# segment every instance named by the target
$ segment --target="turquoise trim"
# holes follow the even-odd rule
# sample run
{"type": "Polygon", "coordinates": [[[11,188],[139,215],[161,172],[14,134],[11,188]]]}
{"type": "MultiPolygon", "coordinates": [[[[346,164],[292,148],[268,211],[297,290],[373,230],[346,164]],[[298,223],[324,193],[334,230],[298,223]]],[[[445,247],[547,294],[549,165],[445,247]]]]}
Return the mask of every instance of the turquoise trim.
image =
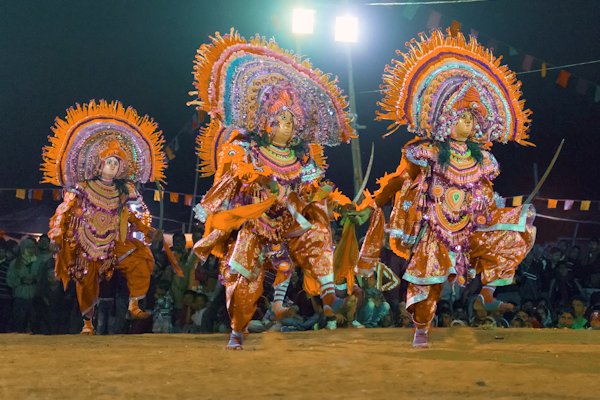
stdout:
{"type": "Polygon", "coordinates": [[[505,279],[501,279],[497,280],[487,283],[487,285],[492,286],[504,286],[511,285],[513,282],[514,278],[503,278],[505,279]]]}
{"type": "Polygon", "coordinates": [[[347,290],[347,283],[342,283],[344,284],[335,284],[335,286],[336,290],[343,291],[347,290]]]}
{"type": "Polygon", "coordinates": [[[406,308],[410,307],[412,305],[425,300],[428,296],[429,293],[425,294],[421,293],[420,294],[413,297],[407,300],[406,308]]]}
{"type": "Polygon", "coordinates": [[[300,224],[301,228],[306,230],[311,228],[312,224],[303,216],[298,212],[297,211],[291,203],[288,203],[287,207],[290,212],[296,221],[300,224]]]}
{"type": "Polygon", "coordinates": [[[412,275],[407,272],[406,271],[402,278],[407,281],[414,284],[421,285],[429,285],[442,283],[446,282],[448,277],[447,275],[441,276],[430,277],[422,278],[416,277],[412,275]]]}
{"type": "Polygon", "coordinates": [[[407,272],[403,275],[403,279],[411,283],[421,285],[429,285],[443,283],[447,281],[449,275],[456,275],[456,271],[455,267],[456,263],[456,252],[448,251],[452,266],[448,270],[448,275],[440,276],[421,278],[412,275],[407,272]]]}
{"type": "Polygon", "coordinates": [[[451,268],[449,269],[453,269],[455,272],[456,260],[456,253],[452,251],[448,251],[449,257],[451,261],[451,268]]]}
{"type": "Polygon", "coordinates": [[[229,262],[229,266],[247,279],[251,279],[252,273],[236,261],[232,258],[229,262]]]}
{"type": "Polygon", "coordinates": [[[392,229],[386,229],[389,234],[391,238],[399,239],[403,242],[411,245],[416,243],[418,239],[418,236],[410,235],[406,233],[401,229],[394,228],[392,229]]]}
{"type": "Polygon", "coordinates": [[[510,231],[525,232],[526,228],[527,212],[529,210],[530,204],[525,204],[522,208],[518,223],[516,224],[497,224],[487,227],[477,228],[476,231],[484,232],[497,231],[501,230],[510,231]]]}

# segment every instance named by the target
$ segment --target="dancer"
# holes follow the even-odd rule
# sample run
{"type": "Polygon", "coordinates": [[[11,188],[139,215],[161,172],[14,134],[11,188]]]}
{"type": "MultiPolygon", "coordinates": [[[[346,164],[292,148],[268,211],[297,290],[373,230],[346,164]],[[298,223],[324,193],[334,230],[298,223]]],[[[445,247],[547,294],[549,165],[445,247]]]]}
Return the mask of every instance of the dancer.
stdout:
{"type": "Polygon", "coordinates": [[[134,237],[137,231],[149,242],[157,231],[150,227],[150,215],[134,183],[163,180],[165,164],[162,148],[163,138],[155,123],[148,116],[140,117],[133,108],[124,108],[121,103],[100,100],[70,108],[64,120],[57,118],[49,146],[44,147],[42,170],[44,174],[43,182],[64,187],[64,198],[50,222],[49,236],[57,248],[55,271],[65,287],[70,279],[75,280],[78,301],[84,322],[82,334],[94,335],[92,319],[99,292],[99,280],[109,280],[117,267],[126,278],[130,294],[128,313],[132,319],[143,319],[149,317],[149,313],[139,308],[138,301],[146,296],[154,263],[153,256],[144,242],[134,237]]]}
{"type": "Polygon", "coordinates": [[[457,280],[462,286],[479,273],[483,286],[475,305],[489,311],[509,309],[510,305],[496,300],[493,295],[495,287],[511,284],[517,266],[534,244],[535,230],[532,224],[535,213],[531,204],[506,209],[493,189],[492,181],[500,173],[498,163],[488,150],[494,140],[505,144],[510,140],[526,146],[530,111],[525,109],[515,74],[472,37],[468,41],[461,33],[453,35],[435,31],[429,36],[421,35],[420,40],[411,40],[409,54],[401,54],[405,59],[385,68],[383,98],[378,120],[393,120],[389,135],[404,125],[417,136],[402,148],[402,159],[396,171],[378,180],[380,187],[367,203],[373,210],[369,230],[358,260],[358,271],[366,275],[379,259],[379,251],[383,243],[385,222],[381,206],[393,200],[393,208],[387,228],[392,249],[397,255],[409,260],[404,279],[408,281],[407,306],[416,327],[413,343],[414,347],[428,347],[430,323],[434,316],[443,282],[457,280]]]}
{"type": "Polygon", "coordinates": [[[220,270],[225,286],[232,331],[227,348],[241,350],[244,332],[262,293],[264,270],[270,268],[276,269],[274,312],[280,316],[286,312],[282,303],[293,268],[300,267],[304,270],[304,287],[311,294],[321,296],[330,329],[336,327],[333,312],[336,306],[333,278],[333,252],[330,216],[336,206],[349,204],[350,200],[323,180],[326,165],[322,146],[334,146],[350,140],[352,133],[345,100],[335,82],[303,60],[279,48],[276,43],[257,36],[248,41],[232,30],[229,34],[222,36],[217,33],[210,44],[203,44],[198,51],[194,71],[197,100],[191,103],[210,114],[212,123],[199,136],[200,169],[204,176],[214,175],[214,184],[195,208],[198,218],[206,224],[205,236],[193,246],[195,254],[202,263],[211,253],[220,258],[220,270]]]}

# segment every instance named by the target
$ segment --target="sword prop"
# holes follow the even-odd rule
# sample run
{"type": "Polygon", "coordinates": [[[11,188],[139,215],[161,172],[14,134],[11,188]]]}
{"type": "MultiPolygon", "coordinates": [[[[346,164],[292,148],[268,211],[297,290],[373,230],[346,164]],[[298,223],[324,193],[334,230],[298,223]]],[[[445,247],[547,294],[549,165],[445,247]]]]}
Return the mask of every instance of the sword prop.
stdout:
{"type": "Polygon", "coordinates": [[[528,204],[532,202],[532,201],[539,191],[552,169],[562,149],[564,143],[564,139],[562,139],[551,161],[543,175],[534,189],[525,201],[524,204],[528,204]]]}
{"type": "Polygon", "coordinates": [[[374,157],[374,143],[372,143],[370,157],[366,172],[362,183],[360,187],[353,200],[353,203],[356,204],[359,200],[362,195],[363,192],[366,187],[370,175],[374,157]]]}

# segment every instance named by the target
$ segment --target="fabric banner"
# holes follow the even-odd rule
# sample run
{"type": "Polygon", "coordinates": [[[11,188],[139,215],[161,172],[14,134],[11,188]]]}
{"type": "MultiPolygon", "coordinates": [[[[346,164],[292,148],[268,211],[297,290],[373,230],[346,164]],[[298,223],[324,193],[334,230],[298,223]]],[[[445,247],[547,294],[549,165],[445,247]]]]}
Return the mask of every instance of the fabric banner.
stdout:
{"type": "Polygon", "coordinates": [[[565,200],[564,205],[564,210],[571,210],[573,206],[574,202],[574,200],[565,200]]]}
{"type": "Polygon", "coordinates": [[[26,190],[24,189],[16,189],[16,198],[18,198],[24,200],[26,197],[26,190]]]}
{"type": "Polygon", "coordinates": [[[523,71],[530,71],[532,68],[533,62],[533,58],[531,55],[527,54],[526,54],[523,59],[522,67],[523,71]]]}
{"type": "Polygon", "coordinates": [[[568,71],[564,70],[560,70],[556,81],[557,85],[563,87],[563,88],[567,88],[569,79],[571,74],[568,71]]]}
{"type": "Polygon", "coordinates": [[[514,207],[522,205],[523,196],[517,196],[513,198],[512,204],[514,207]]]}
{"type": "Polygon", "coordinates": [[[428,29],[432,29],[439,28],[440,26],[441,15],[439,12],[433,11],[432,11],[430,15],[427,23],[427,27],[428,29]]]}

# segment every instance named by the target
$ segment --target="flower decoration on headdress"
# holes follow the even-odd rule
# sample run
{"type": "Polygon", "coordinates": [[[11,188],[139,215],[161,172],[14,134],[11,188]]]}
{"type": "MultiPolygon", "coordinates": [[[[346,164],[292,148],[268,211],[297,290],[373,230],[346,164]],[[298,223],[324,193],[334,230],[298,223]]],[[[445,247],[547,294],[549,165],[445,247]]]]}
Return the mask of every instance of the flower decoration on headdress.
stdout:
{"type": "Polygon", "coordinates": [[[57,118],[55,124],[52,128],[54,135],[49,137],[50,145],[44,147],[42,169],[44,176],[42,182],[67,187],[73,187],[80,182],[97,177],[99,165],[108,157],[117,157],[120,161],[120,168],[116,178],[130,180],[135,182],[164,181],[165,158],[162,149],[164,139],[155,122],[147,116],[140,117],[132,107],[124,108],[120,102],[114,101],[109,103],[103,99],[98,103],[92,100],[88,103],[68,109],[66,119],[57,118]]]}
{"type": "Polygon", "coordinates": [[[385,96],[379,104],[381,109],[377,114],[377,119],[395,121],[389,128],[389,135],[403,125],[407,125],[408,131],[422,137],[443,141],[449,136],[461,113],[468,109],[474,117],[475,124],[473,140],[483,143],[495,141],[506,143],[511,140],[523,145],[532,145],[527,140],[531,111],[525,108],[520,92],[521,82],[516,79],[515,73],[501,64],[501,57],[496,58],[473,37],[468,40],[459,32],[455,35],[445,34],[436,29],[429,37],[422,34],[419,41],[412,39],[407,45],[411,49],[406,53],[397,52],[404,60],[392,60],[393,66],[386,66],[382,88],[385,96]]]}
{"type": "Polygon", "coordinates": [[[216,33],[209,44],[202,44],[198,50],[194,67],[194,83],[196,90],[190,93],[198,98],[190,103],[211,115],[211,124],[198,136],[198,151],[200,158],[200,170],[204,176],[210,176],[216,171],[218,149],[234,129],[261,134],[285,106],[295,117],[295,137],[307,143],[315,143],[324,146],[334,146],[350,140],[354,134],[347,111],[347,102],[335,80],[312,66],[308,60],[303,60],[290,52],[279,48],[275,42],[256,35],[248,41],[232,29],[229,34],[223,35],[216,33]]]}

